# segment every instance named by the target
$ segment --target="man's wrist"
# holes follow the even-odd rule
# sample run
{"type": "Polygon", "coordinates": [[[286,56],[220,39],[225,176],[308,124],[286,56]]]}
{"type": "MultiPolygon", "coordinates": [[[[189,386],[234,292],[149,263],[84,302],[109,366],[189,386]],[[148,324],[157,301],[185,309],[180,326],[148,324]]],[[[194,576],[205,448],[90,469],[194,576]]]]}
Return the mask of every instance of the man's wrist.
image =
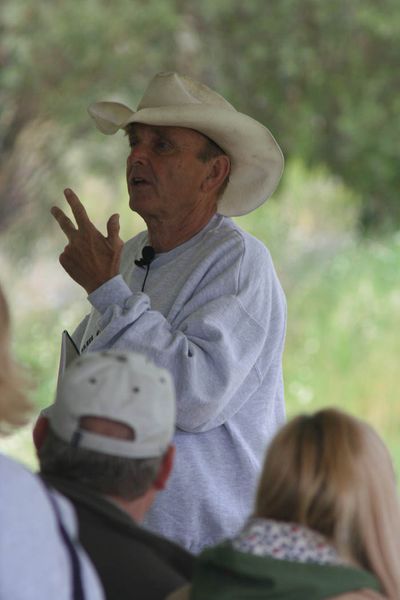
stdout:
{"type": "Polygon", "coordinates": [[[122,307],[126,301],[132,294],[132,292],[121,275],[119,274],[106,281],[94,290],[88,295],[88,299],[92,306],[102,314],[112,304],[116,304],[122,307]]]}

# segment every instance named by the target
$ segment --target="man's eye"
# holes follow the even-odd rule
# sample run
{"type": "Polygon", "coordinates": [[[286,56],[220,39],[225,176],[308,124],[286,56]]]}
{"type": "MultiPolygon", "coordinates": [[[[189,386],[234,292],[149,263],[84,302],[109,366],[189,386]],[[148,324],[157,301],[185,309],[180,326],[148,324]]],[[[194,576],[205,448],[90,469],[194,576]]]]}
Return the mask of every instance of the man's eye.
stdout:
{"type": "Polygon", "coordinates": [[[155,145],[157,151],[161,153],[163,153],[170,152],[173,148],[173,147],[172,143],[167,140],[158,140],[155,145]]]}
{"type": "Polygon", "coordinates": [[[131,148],[137,145],[138,141],[136,138],[130,137],[129,140],[129,144],[130,148],[131,148]]]}

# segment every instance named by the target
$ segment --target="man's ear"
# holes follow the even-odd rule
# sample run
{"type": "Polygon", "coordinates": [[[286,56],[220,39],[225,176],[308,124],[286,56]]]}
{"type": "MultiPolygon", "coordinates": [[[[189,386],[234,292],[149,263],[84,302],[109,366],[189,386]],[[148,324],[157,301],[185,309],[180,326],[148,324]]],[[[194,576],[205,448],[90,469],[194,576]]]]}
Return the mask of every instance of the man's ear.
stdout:
{"type": "Polygon", "coordinates": [[[173,467],[175,455],[176,446],[170,445],[164,455],[162,461],[158,474],[153,484],[154,488],[159,491],[165,488],[173,467]]]}
{"type": "Polygon", "coordinates": [[[32,431],[34,445],[38,454],[47,436],[49,428],[49,419],[43,415],[39,415],[39,416],[33,428],[33,433],[32,431]]]}
{"type": "Polygon", "coordinates": [[[208,164],[210,168],[204,180],[203,180],[201,188],[203,192],[208,193],[217,192],[225,180],[229,175],[231,166],[229,157],[225,154],[221,154],[209,160],[208,164]]]}

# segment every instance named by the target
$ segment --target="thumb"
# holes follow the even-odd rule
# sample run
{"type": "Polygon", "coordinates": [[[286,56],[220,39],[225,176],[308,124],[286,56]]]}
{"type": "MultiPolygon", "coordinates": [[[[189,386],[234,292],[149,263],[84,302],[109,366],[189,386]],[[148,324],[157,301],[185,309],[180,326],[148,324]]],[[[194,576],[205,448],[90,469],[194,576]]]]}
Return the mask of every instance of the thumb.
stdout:
{"type": "Polygon", "coordinates": [[[107,223],[107,230],[108,238],[110,241],[114,241],[119,238],[120,225],[119,222],[119,214],[113,214],[109,219],[107,223]]]}

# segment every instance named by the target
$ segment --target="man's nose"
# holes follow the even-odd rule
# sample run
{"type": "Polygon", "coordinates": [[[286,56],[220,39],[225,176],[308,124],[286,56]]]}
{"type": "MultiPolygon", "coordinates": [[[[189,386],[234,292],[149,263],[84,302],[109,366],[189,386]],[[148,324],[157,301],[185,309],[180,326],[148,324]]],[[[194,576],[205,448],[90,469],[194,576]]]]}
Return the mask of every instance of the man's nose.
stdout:
{"type": "Polygon", "coordinates": [[[127,160],[129,165],[135,164],[136,163],[144,163],[147,158],[147,151],[144,144],[136,143],[135,145],[130,148],[130,151],[127,160]]]}

